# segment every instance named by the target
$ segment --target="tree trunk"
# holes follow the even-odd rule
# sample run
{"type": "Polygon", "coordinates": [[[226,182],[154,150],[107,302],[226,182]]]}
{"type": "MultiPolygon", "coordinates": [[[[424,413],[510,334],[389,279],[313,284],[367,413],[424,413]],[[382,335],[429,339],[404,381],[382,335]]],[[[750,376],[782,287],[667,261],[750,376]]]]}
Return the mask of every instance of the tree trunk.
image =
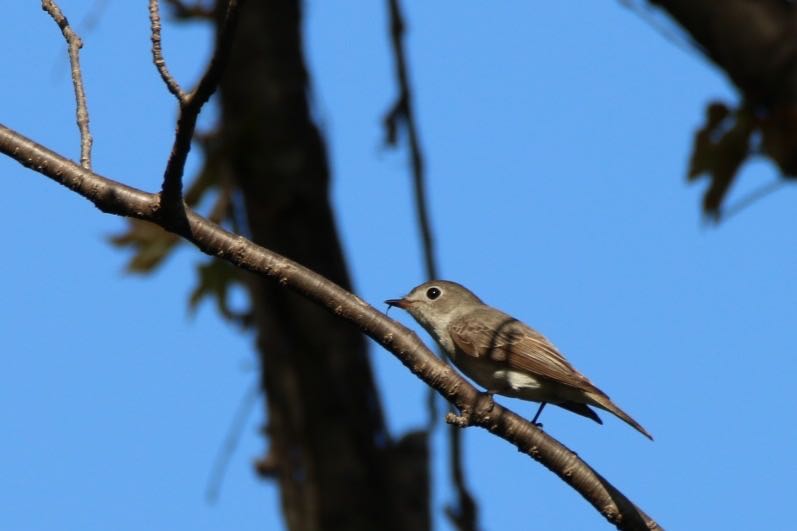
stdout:
{"type": "MultiPolygon", "coordinates": [[[[250,277],[248,284],[253,306],[261,366],[261,381],[267,404],[267,433],[272,447],[260,470],[279,481],[285,522],[291,531],[406,529],[429,529],[426,437],[416,432],[395,445],[387,432],[362,333],[322,308],[261,278],[250,277]]],[[[349,290],[351,285],[329,201],[329,169],[323,140],[309,113],[307,73],[303,58],[301,31],[301,6],[298,0],[262,0],[245,3],[227,70],[220,87],[222,158],[235,177],[246,214],[246,229],[255,242],[294,259],[349,290]]]]}

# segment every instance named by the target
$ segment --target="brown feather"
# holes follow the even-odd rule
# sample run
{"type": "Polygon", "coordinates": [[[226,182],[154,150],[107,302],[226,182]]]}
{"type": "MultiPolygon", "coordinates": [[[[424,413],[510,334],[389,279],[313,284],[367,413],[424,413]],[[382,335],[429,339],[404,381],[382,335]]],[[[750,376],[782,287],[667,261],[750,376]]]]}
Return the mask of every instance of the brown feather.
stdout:
{"type": "Polygon", "coordinates": [[[493,309],[478,309],[451,323],[448,330],[456,346],[463,354],[477,358],[488,358],[497,363],[505,362],[508,367],[546,378],[583,391],[604,394],[571,365],[546,338],[527,325],[503,313],[493,309]]]}

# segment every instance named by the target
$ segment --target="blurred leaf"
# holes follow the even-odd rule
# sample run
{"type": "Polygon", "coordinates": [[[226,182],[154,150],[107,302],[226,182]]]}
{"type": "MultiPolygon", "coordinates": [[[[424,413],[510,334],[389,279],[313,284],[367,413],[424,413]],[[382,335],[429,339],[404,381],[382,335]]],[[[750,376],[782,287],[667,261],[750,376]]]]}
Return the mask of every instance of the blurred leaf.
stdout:
{"type": "Polygon", "coordinates": [[[234,266],[223,260],[216,258],[210,258],[207,262],[199,265],[197,269],[199,274],[198,282],[189,299],[189,307],[191,314],[195,312],[200,302],[207,297],[213,298],[220,314],[227,319],[246,327],[250,324],[251,320],[250,312],[235,312],[229,306],[229,290],[236,284],[240,283],[240,273],[234,266]]]}
{"type": "Polygon", "coordinates": [[[710,172],[715,154],[712,138],[715,136],[719,128],[730,112],[729,108],[724,104],[720,102],[711,102],[707,108],[706,113],[706,124],[696,133],[693,150],[690,162],[690,167],[688,175],[688,180],[693,182],[700,174],[710,172]]]}
{"type": "Polygon", "coordinates": [[[178,236],[168,232],[155,224],[135,219],[130,219],[128,225],[128,231],[110,238],[111,243],[118,247],[131,247],[136,251],[126,267],[129,272],[142,273],[149,273],[159,266],[175,247],[180,240],[178,236]]]}
{"type": "Polygon", "coordinates": [[[696,133],[688,176],[688,181],[694,181],[701,175],[706,174],[710,180],[710,184],[704,195],[703,202],[703,212],[714,219],[719,219],[722,204],[740,167],[750,154],[750,142],[751,136],[756,127],[756,120],[748,108],[743,107],[731,113],[730,109],[722,103],[712,102],[707,109],[706,124],[696,133]]]}

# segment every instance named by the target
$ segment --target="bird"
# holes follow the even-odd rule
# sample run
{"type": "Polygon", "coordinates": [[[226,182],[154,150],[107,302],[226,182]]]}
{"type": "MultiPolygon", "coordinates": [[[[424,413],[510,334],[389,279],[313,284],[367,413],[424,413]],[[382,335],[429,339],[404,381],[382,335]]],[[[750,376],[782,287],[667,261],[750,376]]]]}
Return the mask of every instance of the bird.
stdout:
{"type": "Polygon", "coordinates": [[[546,404],[552,404],[602,424],[602,420],[590,406],[610,412],[651,440],[650,433],[620,408],[585,376],[575,369],[548,339],[531,327],[507,314],[486,304],[468,289],[454,281],[432,280],[417,286],[402,298],[385,300],[388,307],[398,307],[408,312],[440,345],[447,356],[460,371],[485,389],[491,395],[496,394],[541,403],[531,422],[538,426],[537,421],[546,404]]]}

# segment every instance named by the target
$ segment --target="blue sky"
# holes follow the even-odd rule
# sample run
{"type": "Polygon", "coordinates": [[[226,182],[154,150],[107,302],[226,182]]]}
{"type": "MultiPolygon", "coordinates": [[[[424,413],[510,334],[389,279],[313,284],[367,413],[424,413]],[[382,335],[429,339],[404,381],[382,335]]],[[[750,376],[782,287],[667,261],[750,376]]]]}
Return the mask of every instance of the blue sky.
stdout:
{"type": "MultiPolygon", "coordinates": [[[[428,161],[431,212],[442,276],[466,284],[486,301],[530,323],[551,338],[575,365],[657,437],[652,443],[607,414],[603,427],[553,407],[543,414],[544,428],[574,450],[668,529],[745,529],[782,527],[782,508],[791,502],[797,427],[792,423],[797,249],[790,226],[797,193],[787,186],[719,226],[705,223],[698,208],[703,184],[688,186],[684,178],[694,130],[701,124],[707,101],[737,99],[723,75],[696,54],[675,45],[618,2],[438,2],[406,3],[411,70],[422,141],[428,161]]],[[[7,193],[0,198],[6,237],[0,329],[4,344],[0,377],[0,528],[26,530],[73,529],[282,529],[276,488],[254,477],[251,462],[263,452],[261,406],[250,415],[216,504],[205,501],[208,475],[237,407],[256,377],[252,338],[221,322],[208,303],[191,318],[186,306],[200,254],[183,246],[153,278],[124,275],[126,254],[110,247],[106,238],[125,227],[122,220],[101,214],[89,202],[13,162],[0,158],[7,193]]],[[[306,36],[317,118],[326,133],[334,175],[333,202],[358,293],[373,304],[403,294],[424,279],[405,153],[384,150],[381,119],[395,94],[383,2],[309,2],[306,8],[306,36]]],[[[59,3],[84,39],[83,63],[95,142],[94,167],[100,173],[144,189],[156,191],[171,144],[176,106],[151,64],[145,3],[71,0],[59,3]],[[100,13],[92,26],[85,23],[90,12],[100,13]]],[[[72,92],[61,33],[35,2],[9,2],[0,21],[4,45],[0,122],[72,158],[79,157],[72,92]]],[[[466,430],[466,466],[485,529],[608,529],[596,512],[550,472],[484,431],[466,430]]],[[[392,431],[398,434],[425,422],[425,387],[390,354],[375,346],[372,355],[392,431]]],[[[185,87],[195,80],[208,55],[208,33],[200,24],[165,28],[164,48],[169,67],[185,87]]],[[[768,163],[748,163],[729,203],[777,177],[768,163]]],[[[448,529],[440,509],[452,499],[442,458],[436,461],[434,510],[439,529],[448,529]]],[[[499,397],[499,401],[530,417],[535,405],[499,397]]],[[[438,458],[446,451],[440,429],[433,450],[438,458]]],[[[390,314],[414,327],[409,316],[390,314]]]]}

